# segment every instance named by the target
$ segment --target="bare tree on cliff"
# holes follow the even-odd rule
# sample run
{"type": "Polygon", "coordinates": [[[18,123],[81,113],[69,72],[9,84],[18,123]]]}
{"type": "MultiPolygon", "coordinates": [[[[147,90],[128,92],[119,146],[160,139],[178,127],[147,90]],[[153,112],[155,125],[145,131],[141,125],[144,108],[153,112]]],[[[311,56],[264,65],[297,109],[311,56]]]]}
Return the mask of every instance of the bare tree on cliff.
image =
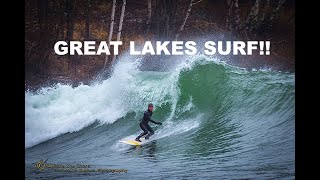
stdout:
{"type": "MultiPolygon", "coordinates": [[[[74,0],[66,0],[66,5],[67,21],[67,41],[69,45],[70,41],[73,39],[74,25],[74,0]]],[[[70,69],[71,63],[71,57],[68,53],[68,70],[70,69]]]]}
{"type": "Polygon", "coordinates": [[[43,30],[45,26],[46,28],[48,16],[48,0],[38,0],[37,3],[38,7],[37,5],[38,21],[39,25],[41,30],[43,30]]]}
{"type": "Polygon", "coordinates": [[[279,0],[274,9],[270,11],[269,8],[270,1],[268,0],[264,3],[260,3],[260,0],[256,0],[255,3],[252,8],[250,13],[249,13],[246,21],[244,25],[244,29],[249,31],[250,32],[254,31],[258,33],[259,34],[265,34],[270,31],[271,31],[272,27],[276,21],[278,17],[279,12],[282,6],[285,2],[287,0],[279,0]]]}
{"type": "Polygon", "coordinates": [[[58,38],[60,39],[64,39],[65,37],[64,30],[65,32],[65,25],[64,27],[65,19],[65,13],[66,9],[65,7],[65,3],[64,1],[60,1],[58,7],[60,16],[59,19],[60,17],[59,28],[59,33],[58,38]]]}
{"type": "Polygon", "coordinates": [[[178,1],[176,0],[157,0],[156,3],[155,11],[155,15],[154,18],[156,23],[155,26],[156,32],[156,36],[159,38],[169,38],[175,30],[175,25],[177,10],[177,5],[178,1]]]}
{"type": "Polygon", "coordinates": [[[73,39],[74,25],[74,0],[67,0],[66,3],[67,22],[67,39],[68,43],[73,39]]]}
{"type": "Polygon", "coordinates": [[[175,37],[175,40],[177,40],[180,35],[180,34],[184,29],[184,27],[186,23],[192,9],[193,5],[197,4],[203,1],[204,0],[200,0],[196,2],[193,1],[195,0],[191,0],[186,14],[182,24],[181,25],[178,31],[178,32],[175,37]]]}
{"type": "Polygon", "coordinates": [[[90,0],[86,0],[86,5],[85,16],[86,20],[85,23],[85,39],[90,39],[90,13],[91,5],[90,0]]]}
{"type": "MultiPolygon", "coordinates": [[[[125,12],[126,2],[126,0],[123,0],[123,4],[122,6],[120,19],[119,24],[117,36],[117,41],[120,41],[122,29],[124,16],[125,12]]],[[[116,57],[116,55],[114,55],[112,60],[113,62],[116,57]]]]}
{"type": "Polygon", "coordinates": [[[37,65],[37,70],[40,74],[44,74],[45,72],[45,70],[43,70],[46,65],[46,62],[47,56],[50,54],[46,53],[46,46],[48,46],[48,42],[47,42],[49,37],[47,36],[46,32],[48,28],[48,20],[47,22],[48,16],[48,1],[46,0],[38,0],[37,3],[38,22],[40,34],[40,40],[38,46],[37,60],[36,67],[37,65]]]}
{"type": "Polygon", "coordinates": [[[149,32],[151,19],[152,13],[152,0],[147,0],[148,7],[147,20],[146,24],[147,26],[147,32],[146,30],[147,34],[149,32]]]}
{"type": "MultiPolygon", "coordinates": [[[[48,69],[49,65],[48,60],[50,55],[52,51],[53,44],[57,41],[59,37],[59,33],[62,32],[61,27],[64,27],[59,22],[55,21],[49,21],[50,15],[54,12],[62,14],[62,10],[55,9],[56,6],[61,7],[59,2],[55,3],[47,0],[37,0],[30,4],[30,0],[26,5],[26,12],[32,12],[32,18],[26,21],[26,24],[31,23],[35,25],[31,27],[26,25],[26,32],[30,32],[31,31],[35,33],[32,39],[31,39],[26,36],[25,45],[25,59],[26,63],[25,67],[27,72],[39,75],[48,75],[48,69]],[[34,6],[27,9],[28,5],[34,6]],[[33,13],[36,9],[36,17],[33,13]]],[[[30,14],[28,13],[29,17],[30,18],[30,14]]]]}
{"type": "Polygon", "coordinates": [[[258,24],[259,20],[258,13],[259,15],[259,10],[260,0],[256,0],[254,4],[251,9],[251,10],[247,16],[245,23],[246,28],[248,31],[252,31],[253,28],[258,24]]]}
{"type": "Polygon", "coordinates": [[[226,0],[226,8],[227,6],[226,10],[227,8],[226,19],[226,23],[225,28],[230,31],[231,31],[231,24],[230,26],[231,21],[231,17],[233,2],[232,0],[226,0]]]}
{"type": "MultiPolygon", "coordinates": [[[[110,28],[108,38],[108,47],[110,50],[110,43],[112,38],[113,32],[114,20],[116,5],[116,0],[113,0],[112,6],[111,19],[110,28]]],[[[104,65],[104,69],[105,69],[108,61],[109,56],[107,54],[104,65]]]]}
{"type": "Polygon", "coordinates": [[[181,25],[177,34],[176,35],[175,40],[177,41],[178,38],[180,34],[183,30],[187,20],[190,14],[193,4],[194,0],[191,0],[189,6],[185,17],[182,24],[181,25]]]}
{"type": "Polygon", "coordinates": [[[272,26],[277,18],[278,18],[279,13],[282,6],[286,1],[287,0],[279,0],[277,4],[277,6],[273,11],[270,16],[269,21],[269,25],[272,26]]]}
{"type": "Polygon", "coordinates": [[[240,11],[238,3],[238,0],[234,0],[234,17],[235,15],[234,22],[234,26],[233,31],[238,33],[240,28],[240,11]]]}
{"type": "Polygon", "coordinates": [[[226,0],[227,9],[226,22],[226,28],[231,32],[229,33],[234,34],[239,33],[240,27],[240,11],[238,3],[238,0],[226,0]]]}
{"type": "Polygon", "coordinates": [[[240,16],[239,14],[240,10],[238,4],[238,0],[226,0],[227,8],[226,23],[226,27],[230,32],[231,34],[236,35],[240,35],[243,31],[248,39],[247,32],[248,32],[254,35],[258,34],[262,35],[266,35],[267,33],[271,31],[273,25],[278,17],[279,11],[282,6],[286,0],[279,0],[274,9],[270,11],[270,0],[263,1],[259,0],[255,0],[244,22],[241,24],[240,20],[240,16]]]}
{"type": "Polygon", "coordinates": [[[265,6],[262,12],[261,21],[265,21],[263,20],[265,19],[268,8],[269,8],[270,0],[265,0],[267,1],[265,6]]]}

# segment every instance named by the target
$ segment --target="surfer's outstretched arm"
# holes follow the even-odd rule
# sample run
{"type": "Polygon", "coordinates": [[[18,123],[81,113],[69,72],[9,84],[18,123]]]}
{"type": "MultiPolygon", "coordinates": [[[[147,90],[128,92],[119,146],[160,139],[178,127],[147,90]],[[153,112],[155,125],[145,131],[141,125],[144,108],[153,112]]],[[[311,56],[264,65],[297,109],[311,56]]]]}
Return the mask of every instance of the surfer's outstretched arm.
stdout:
{"type": "Polygon", "coordinates": [[[160,122],[155,121],[150,118],[150,120],[149,118],[150,122],[153,122],[151,123],[162,125],[162,123],[160,122]]]}

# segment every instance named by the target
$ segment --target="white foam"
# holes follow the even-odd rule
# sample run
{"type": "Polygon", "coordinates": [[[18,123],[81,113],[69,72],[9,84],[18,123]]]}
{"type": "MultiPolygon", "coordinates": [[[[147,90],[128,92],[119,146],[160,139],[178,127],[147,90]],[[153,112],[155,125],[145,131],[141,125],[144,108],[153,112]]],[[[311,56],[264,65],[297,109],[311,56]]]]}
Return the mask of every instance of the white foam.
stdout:
{"type": "Polygon", "coordinates": [[[191,109],[195,107],[193,103],[193,99],[191,95],[189,98],[189,99],[188,103],[179,110],[180,113],[183,113],[191,110],[191,109]]]}

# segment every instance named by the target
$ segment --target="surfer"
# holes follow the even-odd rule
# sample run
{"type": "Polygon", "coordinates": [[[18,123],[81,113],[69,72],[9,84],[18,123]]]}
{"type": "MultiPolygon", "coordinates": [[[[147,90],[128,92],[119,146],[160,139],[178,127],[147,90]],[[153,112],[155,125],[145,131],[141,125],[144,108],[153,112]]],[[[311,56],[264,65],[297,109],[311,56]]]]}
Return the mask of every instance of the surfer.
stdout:
{"type": "Polygon", "coordinates": [[[156,124],[162,125],[162,123],[161,122],[157,122],[151,119],[153,108],[153,104],[150,103],[148,106],[148,110],[144,112],[144,114],[143,119],[141,119],[139,124],[141,128],[143,131],[135,140],[139,142],[141,142],[140,139],[143,136],[147,134],[147,137],[146,135],[145,139],[149,139],[154,133],[153,129],[148,125],[148,123],[149,121],[156,124]],[[149,135],[148,133],[149,131],[149,135]]]}

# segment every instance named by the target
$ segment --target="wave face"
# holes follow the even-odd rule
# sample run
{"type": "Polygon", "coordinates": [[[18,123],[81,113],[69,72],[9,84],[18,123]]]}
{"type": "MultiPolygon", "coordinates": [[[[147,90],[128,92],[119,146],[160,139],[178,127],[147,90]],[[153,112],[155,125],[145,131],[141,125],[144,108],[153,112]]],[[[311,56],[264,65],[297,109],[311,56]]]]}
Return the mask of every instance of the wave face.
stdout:
{"type": "Polygon", "coordinates": [[[104,81],[89,85],[82,85],[75,87],[59,84],[53,87],[43,88],[36,93],[25,92],[25,133],[26,163],[32,163],[46,157],[58,162],[64,162],[68,163],[82,161],[100,165],[108,160],[108,165],[121,166],[130,170],[123,177],[135,176],[139,178],[147,174],[151,177],[166,177],[171,176],[181,178],[195,177],[248,178],[260,177],[269,178],[294,178],[295,144],[295,75],[291,73],[277,72],[265,69],[248,71],[202,56],[189,57],[166,72],[144,71],[139,71],[140,59],[122,58],[114,67],[112,76],[104,81]],[[155,103],[154,119],[163,122],[162,126],[154,126],[155,132],[152,143],[148,143],[139,150],[131,149],[119,143],[120,140],[133,138],[141,132],[138,123],[149,102],[155,103]],[[142,170],[148,167],[149,162],[156,166],[146,172],[142,170]],[[141,168],[134,168],[138,162],[141,168]]]}

